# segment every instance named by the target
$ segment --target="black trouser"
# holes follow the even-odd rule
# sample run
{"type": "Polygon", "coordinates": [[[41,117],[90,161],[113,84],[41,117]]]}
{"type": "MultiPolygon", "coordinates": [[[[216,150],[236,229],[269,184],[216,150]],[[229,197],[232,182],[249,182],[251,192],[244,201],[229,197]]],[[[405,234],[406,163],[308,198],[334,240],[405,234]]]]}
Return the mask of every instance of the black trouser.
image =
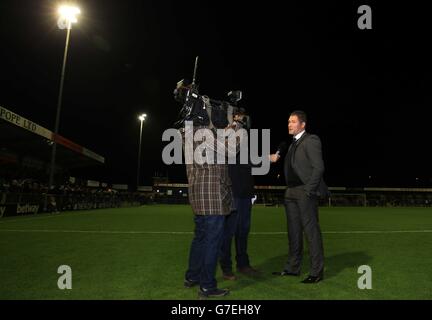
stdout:
{"type": "Polygon", "coordinates": [[[288,260],[285,267],[286,271],[294,273],[300,273],[303,251],[303,231],[306,236],[309,245],[310,263],[310,275],[315,276],[322,275],[324,268],[324,259],[322,238],[318,218],[318,199],[316,195],[312,195],[308,196],[304,190],[304,186],[296,186],[298,187],[288,188],[285,193],[285,208],[287,219],[287,224],[289,248],[288,260]]]}
{"type": "Polygon", "coordinates": [[[232,272],[231,246],[233,235],[235,238],[236,260],[238,269],[250,266],[247,251],[247,245],[251,222],[251,198],[234,198],[236,210],[226,217],[224,230],[224,234],[220,256],[220,264],[224,273],[232,272]]]}

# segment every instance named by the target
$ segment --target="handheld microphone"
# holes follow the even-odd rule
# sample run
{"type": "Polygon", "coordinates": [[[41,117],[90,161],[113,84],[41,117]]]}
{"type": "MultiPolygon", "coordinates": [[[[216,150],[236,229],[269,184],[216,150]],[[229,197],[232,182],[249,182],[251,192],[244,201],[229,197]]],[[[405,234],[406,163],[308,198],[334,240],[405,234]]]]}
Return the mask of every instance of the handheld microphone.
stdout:
{"type": "Polygon", "coordinates": [[[284,141],[280,143],[277,150],[275,154],[279,156],[284,153],[286,152],[287,148],[287,143],[284,141]]]}

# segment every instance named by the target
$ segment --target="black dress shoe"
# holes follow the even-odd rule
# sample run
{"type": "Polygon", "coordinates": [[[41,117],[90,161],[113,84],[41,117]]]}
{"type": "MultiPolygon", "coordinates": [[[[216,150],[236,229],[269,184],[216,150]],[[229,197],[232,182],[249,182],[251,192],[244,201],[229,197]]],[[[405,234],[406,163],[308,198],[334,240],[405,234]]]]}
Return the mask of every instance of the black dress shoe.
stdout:
{"type": "Polygon", "coordinates": [[[200,298],[215,298],[222,297],[228,295],[230,291],[227,289],[218,289],[220,288],[208,289],[200,288],[198,294],[200,298]]]}
{"type": "Polygon", "coordinates": [[[189,280],[190,279],[185,279],[184,282],[184,287],[187,288],[191,288],[199,284],[199,281],[189,280]]]}
{"type": "Polygon", "coordinates": [[[283,272],[272,272],[273,275],[282,276],[297,276],[301,275],[299,273],[295,273],[289,272],[285,270],[281,271],[283,272]]]}
{"type": "Polygon", "coordinates": [[[255,269],[250,266],[245,266],[247,267],[238,268],[237,271],[248,276],[259,276],[260,274],[260,272],[259,271],[255,269]]]}
{"type": "Polygon", "coordinates": [[[300,282],[303,283],[308,284],[313,283],[317,283],[323,280],[323,275],[316,276],[312,276],[310,274],[307,278],[300,282]]]}
{"type": "Polygon", "coordinates": [[[236,280],[236,277],[234,273],[232,272],[223,272],[223,278],[226,280],[236,280]]]}

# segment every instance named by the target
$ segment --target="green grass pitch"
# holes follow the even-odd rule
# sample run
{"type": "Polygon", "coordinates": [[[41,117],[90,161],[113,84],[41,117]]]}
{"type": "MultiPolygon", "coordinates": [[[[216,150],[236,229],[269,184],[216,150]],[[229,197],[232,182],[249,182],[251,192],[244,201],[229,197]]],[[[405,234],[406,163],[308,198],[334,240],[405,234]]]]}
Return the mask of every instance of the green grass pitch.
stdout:
{"type": "MultiPolygon", "coordinates": [[[[183,277],[187,264],[189,248],[193,234],[193,217],[190,206],[176,205],[155,205],[132,208],[104,209],[89,211],[67,212],[55,215],[44,214],[32,216],[4,218],[0,220],[0,299],[197,299],[197,288],[183,289],[183,277]],[[58,277],[57,268],[62,265],[69,265],[72,270],[72,290],[60,290],[57,285],[58,277]]],[[[217,272],[218,287],[231,289],[231,294],[223,299],[283,300],[293,299],[432,299],[432,208],[357,208],[327,207],[320,208],[320,219],[325,251],[325,280],[315,285],[307,285],[299,283],[308,273],[309,266],[308,255],[306,250],[301,277],[273,277],[270,272],[282,270],[287,254],[286,220],[283,207],[254,206],[252,213],[252,228],[249,240],[249,254],[252,265],[262,272],[261,277],[255,278],[239,275],[237,281],[223,281],[219,266],[217,272]],[[359,277],[358,267],[362,265],[369,265],[372,270],[372,289],[360,290],[357,285],[359,277]]]]}

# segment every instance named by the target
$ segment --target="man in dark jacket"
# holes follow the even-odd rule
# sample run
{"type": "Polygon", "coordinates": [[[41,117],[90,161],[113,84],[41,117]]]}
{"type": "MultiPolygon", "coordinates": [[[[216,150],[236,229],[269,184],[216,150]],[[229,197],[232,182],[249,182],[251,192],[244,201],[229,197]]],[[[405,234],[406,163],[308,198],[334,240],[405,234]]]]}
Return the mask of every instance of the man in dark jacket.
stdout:
{"type": "MultiPolygon", "coordinates": [[[[309,134],[305,131],[306,123],[306,114],[302,111],[293,111],[288,120],[288,133],[293,136],[293,141],[290,146],[284,161],[284,170],[287,187],[285,194],[285,208],[287,220],[289,247],[288,260],[283,271],[272,273],[281,276],[299,276],[303,253],[303,233],[305,234],[309,244],[310,264],[310,275],[301,282],[306,283],[316,283],[323,280],[324,264],[324,258],[322,237],[318,219],[318,198],[327,195],[328,191],[327,187],[323,180],[324,166],[322,155],[321,142],[318,136],[309,134]]],[[[271,162],[279,161],[279,154],[274,154],[269,157],[271,162]]]]}
{"type": "MultiPolygon", "coordinates": [[[[240,157],[238,154],[236,163],[228,166],[229,175],[232,183],[232,190],[234,199],[234,209],[230,215],[226,216],[225,221],[224,233],[221,250],[220,263],[224,279],[229,280],[235,280],[236,278],[232,270],[231,247],[233,236],[235,240],[235,244],[237,269],[240,273],[253,276],[258,274],[257,270],[251,267],[247,250],[248,238],[251,222],[251,217],[252,199],[254,195],[254,181],[251,170],[251,165],[247,163],[245,164],[240,163],[240,157]]],[[[244,110],[243,110],[234,115],[234,121],[242,121],[246,115],[244,110]]]]}

